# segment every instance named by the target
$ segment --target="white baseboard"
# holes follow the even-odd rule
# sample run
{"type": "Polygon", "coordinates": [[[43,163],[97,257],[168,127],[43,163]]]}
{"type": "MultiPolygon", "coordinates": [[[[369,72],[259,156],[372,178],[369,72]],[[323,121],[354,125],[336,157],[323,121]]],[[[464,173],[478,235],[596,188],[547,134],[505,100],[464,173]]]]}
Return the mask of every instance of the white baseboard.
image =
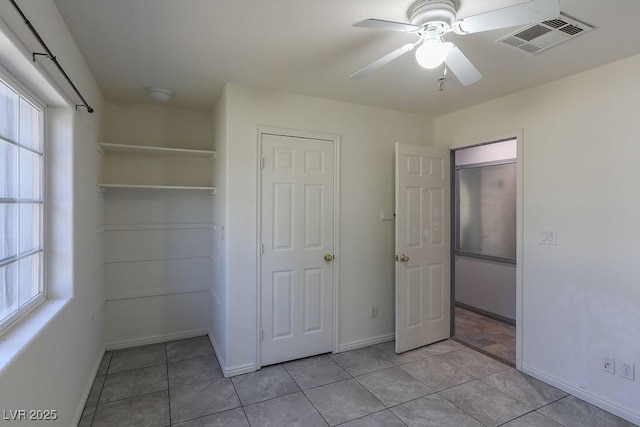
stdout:
{"type": "Polygon", "coordinates": [[[232,367],[228,367],[226,362],[222,354],[211,330],[209,330],[208,335],[213,347],[224,377],[226,378],[243,374],[253,372],[257,370],[255,363],[249,363],[232,367]]]}
{"type": "Polygon", "coordinates": [[[201,330],[196,330],[171,334],[160,335],[138,339],[120,341],[105,344],[106,350],[116,350],[126,348],[159,343],[175,340],[190,338],[198,336],[207,335],[209,330],[203,329],[201,330]]]}
{"type": "Polygon", "coordinates": [[[84,391],[81,398],[73,420],[73,426],[78,425],[83,414],[86,402],[87,401],[92,388],[103,358],[106,350],[104,345],[99,353],[97,360],[92,371],[90,375],[84,391]]]}
{"type": "MultiPolygon", "coordinates": [[[[256,371],[257,368],[255,363],[250,363],[228,367],[223,357],[211,331],[209,329],[209,337],[219,362],[224,377],[230,377],[256,371]]],[[[392,333],[379,336],[353,341],[339,345],[336,351],[338,353],[361,348],[394,340],[396,335],[392,333]]]]}
{"type": "Polygon", "coordinates": [[[620,417],[636,425],[640,425],[640,414],[632,412],[580,388],[540,371],[533,367],[523,364],[522,367],[523,372],[546,383],[551,385],[604,410],[620,417]]]}
{"type": "Polygon", "coordinates": [[[222,369],[223,374],[225,378],[231,377],[243,374],[254,372],[257,370],[255,363],[248,363],[246,364],[233,366],[222,369]]]}
{"type": "Polygon", "coordinates": [[[338,353],[361,348],[394,340],[396,334],[392,333],[374,337],[368,338],[360,340],[352,341],[347,343],[339,344],[336,352],[338,353]]]}

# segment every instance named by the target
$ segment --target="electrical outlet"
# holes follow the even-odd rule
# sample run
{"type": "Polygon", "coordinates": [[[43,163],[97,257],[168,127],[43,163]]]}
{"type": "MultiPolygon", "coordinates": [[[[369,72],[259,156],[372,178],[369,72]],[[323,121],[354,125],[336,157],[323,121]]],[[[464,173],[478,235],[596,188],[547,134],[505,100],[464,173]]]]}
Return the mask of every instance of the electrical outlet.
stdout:
{"type": "Polygon", "coordinates": [[[634,364],[629,362],[624,362],[624,360],[621,364],[620,376],[623,378],[633,381],[635,380],[634,364]]]}
{"type": "Polygon", "coordinates": [[[607,372],[611,374],[615,374],[615,361],[614,357],[604,356],[602,360],[602,369],[607,372]]]}
{"type": "Polygon", "coordinates": [[[376,306],[372,306],[371,309],[371,319],[377,318],[378,312],[378,307],[376,306]]]}

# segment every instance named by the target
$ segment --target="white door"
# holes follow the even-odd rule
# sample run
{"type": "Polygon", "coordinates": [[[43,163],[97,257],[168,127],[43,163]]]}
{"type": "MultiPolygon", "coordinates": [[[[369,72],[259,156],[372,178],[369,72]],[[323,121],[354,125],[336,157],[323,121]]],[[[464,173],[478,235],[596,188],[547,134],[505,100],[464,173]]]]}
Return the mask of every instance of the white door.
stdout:
{"type": "Polygon", "coordinates": [[[261,133],[261,218],[261,251],[261,364],[266,365],[332,351],[333,329],[334,177],[334,149],[335,141],[266,134],[261,133]]]}
{"type": "Polygon", "coordinates": [[[396,255],[396,352],[403,352],[447,338],[450,334],[450,164],[449,151],[445,149],[396,143],[396,255]]]}

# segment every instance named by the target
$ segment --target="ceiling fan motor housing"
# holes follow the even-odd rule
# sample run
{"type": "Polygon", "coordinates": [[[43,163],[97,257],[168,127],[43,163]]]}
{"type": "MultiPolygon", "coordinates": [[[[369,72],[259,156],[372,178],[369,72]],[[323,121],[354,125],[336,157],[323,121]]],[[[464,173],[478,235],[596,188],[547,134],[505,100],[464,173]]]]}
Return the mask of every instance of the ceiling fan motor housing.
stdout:
{"type": "Polygon", "coordinates": [[[456,11],[454,2],[451,0],[419,0],[412,5],[408,12],[408,16],[412,25],[422,26],[428,24],[432,24],[442,26],[446,29],[450,28],[456,18],[456,11]]]}

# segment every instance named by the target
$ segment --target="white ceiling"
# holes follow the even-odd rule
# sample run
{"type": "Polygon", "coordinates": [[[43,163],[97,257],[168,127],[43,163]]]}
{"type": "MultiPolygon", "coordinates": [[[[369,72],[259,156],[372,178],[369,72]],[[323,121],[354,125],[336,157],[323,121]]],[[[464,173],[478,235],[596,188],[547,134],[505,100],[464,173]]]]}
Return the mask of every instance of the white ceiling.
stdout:
{"type": "MultiPolygon", "coordinates": [[[[516,28],[462,36],[448,34],[445,39],[456,43],[485,77],[478,83],[464,88],[454,77],[441,93],[435,80],[442,70],[424,70],[418,66],[411,52],[362,80],[350,80],[349,75],[403,44],[417,39],[413,35],[351,27],[353,23],[369,18],[408,22],[406,12],[414,0],[134,0],[54,0],[106,97],[112,100],[128,102],[149,102],[145,86],[160,86],[176,92],[170,105],[195,108],[212,108],[226,81],[230,82],[435,116],[511,93],[640,53],[640,29],[636,26],[640,15],[640,0],[560,0],[562,13],[596,27],[593,31],[533,57],[493,42],[516,28]]],[[[518,0],[458,0],[458,18],[522,2],[518,0]]],[[[63,65],[65,56],[52,48],[63,65]]]]}

